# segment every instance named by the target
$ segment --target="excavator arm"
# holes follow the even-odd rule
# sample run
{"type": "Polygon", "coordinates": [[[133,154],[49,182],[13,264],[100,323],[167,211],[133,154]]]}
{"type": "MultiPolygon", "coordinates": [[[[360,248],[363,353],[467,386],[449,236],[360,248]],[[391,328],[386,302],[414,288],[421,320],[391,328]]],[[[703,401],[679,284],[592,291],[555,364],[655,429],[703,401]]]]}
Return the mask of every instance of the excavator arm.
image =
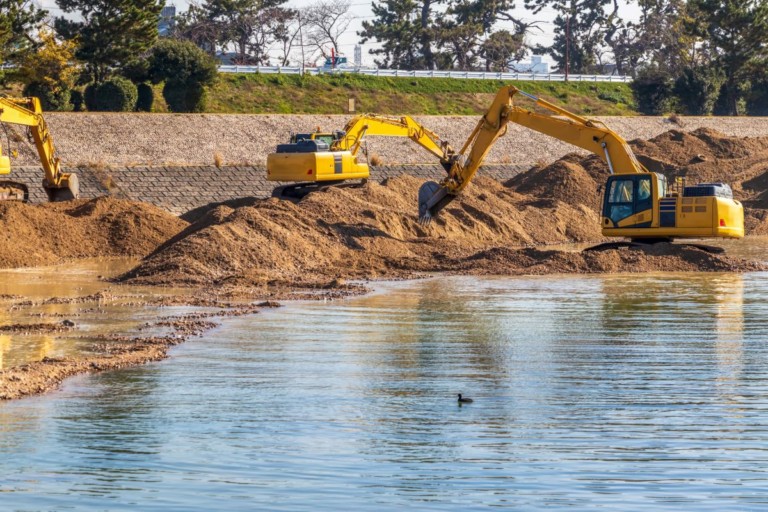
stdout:
{"type": "Polygon", "coordinates": [[[356,156],[361,147],[363,139],[367,135],[382,136],[407,137],[438,157],[441,161],[448,162],[454,152],[446,141],[442,141],[438,135],[424,127],[412,118],[408,116],[398,117],[390,117],[368,114],[364,114],[351,119],[344,128],[344,136],[335,142],[331,149],[335,151],[349,151],[356,156]]]}
{"type": "Polygon", "coordinates": [[[409,138],[438,158],[447,172],[450,168],[454,153],[453,149],[435,133],[425,128],[415,120],[407,116],[391,117],[368,114],[353,117],[341,131],[292,134],[290,143],[277,145],[276,152],[267,156],[267,177],[269,181],[287,182],[291,184],[278,186],[272,193],[276,197],[298,199],[315,190],[339,185],[348,180],[367,180],[371,174],[367,163],[358,158],[364,138],[368,136],[383,136],[409,138]]]}
{"type": "Polygon", "coordinates": [[[432,182],[424,183],[419,192],[419,217],[422,222],[427,222],[449,203],[469,184],[496,140],[505,134],[510,121],[590,151],[605,161],[612,173],[620,174],[648,172],[638,161],[624,139],[598,121],[578,116],[542,99],[524,92],[513,86],[505,86],[500,89],[491,106],[478,123],[459,153],[455,154],[447,177],[439,184],[432,182]],[[516,94],[520,94],[534,101],[536,105],[544,108],[561,117],[542,114],[515,105],[513,99],[516,94]]]}
{"type": "Polygon", "coordinates": [[[28,127],[34,141],[45,175],[43,184],[50,201],[61,201],[79,198],[79,185],[76,175],[62,172],[60,162],[57,156],[52,137],[42,114],[42,109],[38,98],[26,98],[14,99],[0,96],[0,123],[16,124],[28,127]]]}

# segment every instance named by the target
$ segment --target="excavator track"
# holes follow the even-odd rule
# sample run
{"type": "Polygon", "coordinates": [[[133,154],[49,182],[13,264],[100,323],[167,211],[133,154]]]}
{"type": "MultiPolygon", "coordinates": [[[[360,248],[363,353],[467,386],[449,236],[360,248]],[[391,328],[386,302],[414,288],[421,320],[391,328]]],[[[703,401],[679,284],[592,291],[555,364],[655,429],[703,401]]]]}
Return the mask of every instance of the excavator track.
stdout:
{"type": "Polygon", "coordinates": [[[9,181],[0,180],[0,201],[16,201],[29,202],[29,191],[27,186],[21,183],[9,181]]]}
{"type": "Polygon", "coordinates": [[[316,182],[307,182],[297,183],[276,187],[272,193],[272,197],[278,198],[282,200],[288,200],[298,202],[312,192],[316,192],[332,188],[356,188],[363,185],[368,181],[364,179],[356,183],[351,183],[347,180],[339,180],[316,182]]]}
{"type": "MultiPolygon", "coordinates": [[[[603,243],[583,249],[583,252],[590,252],[617,249],[626,247],[631,248],[639,248],[648,247],[660,243],[673,243],[668,239],[651,239],[647,240],[619,241],[603,243]]],[[[694,243],[677,243],[674,245],[691,247],[705,251],[714,254],[721,254],[725,252],[725,248],[710,245],[694,243]]]]}

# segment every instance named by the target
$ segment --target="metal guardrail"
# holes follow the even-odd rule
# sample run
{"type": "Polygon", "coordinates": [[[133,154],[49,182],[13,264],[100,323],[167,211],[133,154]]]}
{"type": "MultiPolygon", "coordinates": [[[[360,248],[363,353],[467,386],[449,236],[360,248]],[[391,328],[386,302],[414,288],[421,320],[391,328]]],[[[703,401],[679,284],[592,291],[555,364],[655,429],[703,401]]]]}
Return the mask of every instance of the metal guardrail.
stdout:
{"type": "MultiPolygon", "coordinates": [[[[353,73],[373,76],[392,77],[452,78],[465,79],[510,80],[537,81],[566,81],[565,74],[546,73],[494,72],[462,71],[416,70],[400,70],[357,68],[347,68],[331,70],[320,68],[308,68],[280,66],[253,66],[223,65],[218,68],[221,73],[243,73],[280,74],[308,74],[312,75],[334,73],[353,73]]],[[[582,75],[568,74],[568,81],[581,82],[614,82],[627,83],[632,81],[632,77],[627,75],[582,75]]]]}

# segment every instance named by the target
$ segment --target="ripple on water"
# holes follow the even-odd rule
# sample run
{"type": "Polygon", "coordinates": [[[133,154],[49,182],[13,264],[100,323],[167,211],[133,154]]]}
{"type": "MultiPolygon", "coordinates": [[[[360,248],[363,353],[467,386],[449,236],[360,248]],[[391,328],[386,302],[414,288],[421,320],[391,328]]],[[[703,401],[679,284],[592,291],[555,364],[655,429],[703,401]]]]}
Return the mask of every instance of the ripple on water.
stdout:
{"type": "Polygon", "coordinates": [[[122,508],[203,510],[434,509],[464,510],[492,505],[521,508],[568,507],[622,509],[759,509],[768,502],[768,456],[767,321],[768,274],[646,275],[496,279],[444,278],[382,286],[381,292],[331,304],[302,303],[248,317],[227,319],[202,339],[179,347],[170,361],[71,381],[58,394],[0,405],[0,462],[2,502],[12,508],[122,508]],[[476,401],[459,407],[455,398],[460,391],[476,401]]]}

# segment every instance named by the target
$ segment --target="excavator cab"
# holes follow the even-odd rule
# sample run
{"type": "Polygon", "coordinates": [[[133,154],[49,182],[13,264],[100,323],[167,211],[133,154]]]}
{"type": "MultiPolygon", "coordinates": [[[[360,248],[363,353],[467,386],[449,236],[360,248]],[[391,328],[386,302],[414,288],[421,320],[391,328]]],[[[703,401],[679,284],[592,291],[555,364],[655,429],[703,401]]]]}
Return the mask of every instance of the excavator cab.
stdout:
{"type": "Polygon", "coordinates": [[[657,173],[613,174],[607,181],[602,213],[602,235],[610,237],[626,237],[636,240],[671,240],[681,238],[740,238],[744,236],[743,208],[740,202],[733,199],[732,190],[726,183],[707,183],[687,186],[673,193],[668,192],[666,177],[657,173]]]}
{"type": "Polygon", "coordinates": [[[640,174],[630,174],[614,175],[609,178],[606,184],[603,208],[604,226],[617,227],[634,227],[639,228],[651,226],[654,216],[654,204],[658,202],[658,198],[666,196],[666,180],[664,176],[653,173],[642,173],[640,174]]]}

